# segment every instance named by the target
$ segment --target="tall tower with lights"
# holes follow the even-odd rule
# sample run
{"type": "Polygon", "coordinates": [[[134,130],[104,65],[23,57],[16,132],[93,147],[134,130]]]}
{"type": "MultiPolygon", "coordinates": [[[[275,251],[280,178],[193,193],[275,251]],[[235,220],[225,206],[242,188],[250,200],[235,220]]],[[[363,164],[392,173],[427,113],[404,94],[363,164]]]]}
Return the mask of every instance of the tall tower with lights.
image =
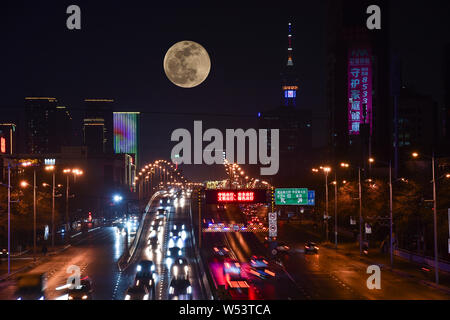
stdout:
{"type": "Polygon", "coordinates": [[[288,37],[287,60],[286,64],[284,67],[281,75],[282,77],[282,101],[283,106],[288,106],[295,107],[296,105],[297,93],[299,88],[298,85],[298,79],[296,73],[293,56],[293,39],[292,24],[290,21],[288,24],[288,37]]]}

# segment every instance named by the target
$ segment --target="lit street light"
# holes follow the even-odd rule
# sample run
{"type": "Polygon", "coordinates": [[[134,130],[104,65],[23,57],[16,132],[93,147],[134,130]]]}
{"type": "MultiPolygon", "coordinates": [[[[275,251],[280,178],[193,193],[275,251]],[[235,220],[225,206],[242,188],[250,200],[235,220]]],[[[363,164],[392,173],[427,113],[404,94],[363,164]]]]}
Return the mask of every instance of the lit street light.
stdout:
{"type": "MultiPolygon", "coordinates": [[[[437,211],[436,190],[435,165],[435,157],[434,152],[433,150],[431,159],[432,163],[432,173],[433,195],[433,210],[434,232],[434,253],[435,257],[434,261],[435,267],[435,280],[436,284],[439,284],[439,280],[438,249],[437,228],[437,211]]],[[[419,153],[415,152],[411,154],[413,158],[419,158],[419,153]]]]}
{"type": "MultiPolygon", "coordinates": [[[[325,176],[325,182],[326,200],[326,212],[325,216],[326,232],[326,240],[328,243],[329,239],[328,218],[328,175],[331,170],[331,168],[329,167],[322,167],[321,165],[320,169],[324,172],[325,176]]],[[[315,173],[319,172],[319,170],[315,168],[314,168],[311,170],[315,173]]]]}

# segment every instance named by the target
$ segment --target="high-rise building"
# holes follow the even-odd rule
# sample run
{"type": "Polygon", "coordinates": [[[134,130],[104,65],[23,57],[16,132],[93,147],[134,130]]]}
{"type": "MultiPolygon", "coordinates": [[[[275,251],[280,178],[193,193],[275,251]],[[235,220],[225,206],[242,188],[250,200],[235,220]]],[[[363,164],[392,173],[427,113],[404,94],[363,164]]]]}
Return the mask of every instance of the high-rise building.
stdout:
{"type": "Polygon", "coordinates": [[[258,114],[259,128],[264,129],[269,129],[268,150],[270,151],[272,147],[270,139],[270,129],[279,129],[279,148],[280,156],[279,171],[272,183],[281,183],[285,185],[295,184],[298,177],[306,170],[310,169],[312,142],[312,114],[310,109],[299,105],[297,100],[298,86],[299,82],[295,66],[294,52],[292,43],[293,37],[293,26],[291,22],[288,25],[288,39],[287,62],[284,63],[281,75],[281,104],[275,108],[258,114]]]}
{"type": "Polygon", "coordinates": [[[283,69],[282,74],[282,105],[287,106],[296,106],[297,102],[298,83],[298,79],[293,57],[293,29],[292,23],[288,23],[288,38],[287,59],[286,64],[283,69]]]}
{"type": "Polygon", "coordinates": [[[406,160],[410,159],[411,152],[419,150],[424,153],[431,154],[433,150],[434,144],[438,139],[438,125],[437,116],[438,110],[437,105],[430,96],[422,95],[407,87],[402,87],[400,93],[398,119],[398,143],[400,154],[406,160]]]}
{"type": "Polygon", "coordinates": [[[83,121],[83,137],[84,145],[88,147],[88,152],[91,154],[113,154],[113,148],[113,106],[114,100],[110,99],[85,99],[85,115],[83,121]]]}
{"type": "Polygon", "coordinates": [[[444,86],[445,92],[443,114],[443,135],[446,146],[445,147],[446,150],[445,155],[450,157],[450,97],[450,42],[445,46],[444,53],[444,86]]]}
{"type": "Polygon", "coordinates": [[[10,155],[17,152],[16,149],[16,125],[12,123],[3,123],[5,124],[0,124],[0,154],[8,154],[10,155]]]}
{"type": "Polygon", "coordinates": [[[326,96],[330,119],[329,126],[329,135],[330,155],[334,162],[346,160],[359,165],[366,166],[367,158],[374,155],[381,160],[387,161],[392,151],[392,131],[393,123],[389,85],[389,74],[390,66],[388,40],[388,8],[386,0],[327,0],[327,87],[326,96]],[[369,30],[366,25],[366,21],[369,16],[365,13],[370,5],[378,5],[381,9],[382,26],[381,30],[369,30]]]}
{"type": "Polygon", "coordinates": [[[25,136],[26,152],[32,154],[56,153],[60,151],[61,147],[70,144],[71,128],[71,123],[72,119],[68,110],[66,107],[58,107],[58,102],[56,98],[48,97],[25,97],[26,109],[25,117],[26,119],[25,136]]]}
{"type": "Polygon", "coordinates": [[[72,117],[69,110],[66,106],[57,105],[56,108],[56,124],[55,122],[57,135],[55,138],[59,146],[71,146],[73,141],[72,140],[72,117]]]}
{"type": "Polygon", "coordinates": [[[134,164],[137,165],[139,158],[139,126],[140,112],[114,112],[113,118],[114,122],[114,153],[125,153],[131,155],[134,159],[134,164]]]}

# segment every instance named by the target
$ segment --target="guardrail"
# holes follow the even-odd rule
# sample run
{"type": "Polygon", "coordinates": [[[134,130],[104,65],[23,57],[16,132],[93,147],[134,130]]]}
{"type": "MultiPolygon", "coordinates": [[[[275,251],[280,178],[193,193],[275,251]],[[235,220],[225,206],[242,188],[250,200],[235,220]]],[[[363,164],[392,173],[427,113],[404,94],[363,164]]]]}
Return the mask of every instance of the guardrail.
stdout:
{"type": "MultiPolygon", "coordinates": [[[[395,255],[408,260],[416,263],[428,265],[428,266],[433,267],[435,266],[434,257],[422,256],[413,253],[407,250],[401,249],[395,249],[394,252],[395,255]]],[[[447,262],[443,260],[439,259],[438,264],[440,272],[441,271],[449,272],[450,274],[450,263],[447,262]]]]}
{"type": "MultiPolygon", "coordinates": [[[[211,280],[209,276],[209,272],[205,272],[206,268],[204,264],[204,260],[199,249],[196,244],[193,219],[192,212],[192,205],[190,201],[190,208],[189,213],[190,211],[191,229],[191,236],[194,250],[197,262],[196,264],[198,267],[198,274],[201,279],[201,282],[205,297],[207,297],[207,300],[213,300],[216,296],[211,286],[211,280]]],[[[191,200],[192,202],[192,197],[191,200]]]]}
{"type": "Polygon", "coordinates": [[[122,271],[126,269],[134,255],[135,252],[138,244],[140,240],[142,231],[145,224],[146,217],[151,205],[151,204],[155,198],[159,195],[160,191],[157,191],[157,192],[153,194],[148,203],[144,211],[144,214],[142,215],[140,223],[134,239],[128,251],[124,252],[120,258],[119,257],[118,264],[119,270],[122,271]]]}

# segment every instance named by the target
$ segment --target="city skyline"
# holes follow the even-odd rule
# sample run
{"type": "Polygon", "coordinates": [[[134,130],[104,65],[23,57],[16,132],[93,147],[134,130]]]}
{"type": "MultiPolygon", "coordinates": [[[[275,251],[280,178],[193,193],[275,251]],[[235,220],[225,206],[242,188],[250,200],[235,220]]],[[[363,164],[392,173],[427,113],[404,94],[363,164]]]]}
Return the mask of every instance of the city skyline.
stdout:
{"type": "MultiPolygon", "coordinates": [[[[438,0],[418,5],[405,0],[344,0],[290,1],[283,3],[171,3],[86,1],[50,3],[8,0],[0,4],[5,46],[0,53],[2,98],[0,108],[0,300],[219,300],[218,305],[232,305],[227,300],[256,300],[277,319],[279,311],[272,308],[275,300],[284,300],[298,310],[304,308],[291,300],[450,300],[450,32],[450,1],[438,0]]],[[[186,315],[190,304],[166,309],[167,314],[186,315]]],[[[222,310],[205,307],[204,311],[219,314],[222,310]]]]}

